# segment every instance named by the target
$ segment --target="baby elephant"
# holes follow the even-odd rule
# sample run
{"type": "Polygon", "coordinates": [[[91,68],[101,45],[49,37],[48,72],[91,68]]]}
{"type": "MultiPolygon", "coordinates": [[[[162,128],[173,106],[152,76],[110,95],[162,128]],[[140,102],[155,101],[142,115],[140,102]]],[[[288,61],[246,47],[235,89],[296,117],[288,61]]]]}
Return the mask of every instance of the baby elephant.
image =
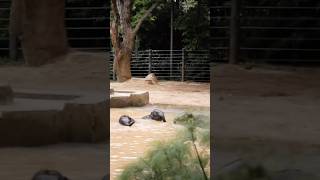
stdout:
{"type": "Polygon", "coordinates": [[[164,112],[160,111],[162,110],[155,109],[150,113],[152,114],[143,117],[143,119],[151,119],[153,120],[166,122],[164,112]]]}
{"type": "Polygon", "coordinates": [[[135,120],[130,117],[126,115],[122,115],[119,119],[119,123],[125,126],[132,126],[135,122],[135,120]]]}

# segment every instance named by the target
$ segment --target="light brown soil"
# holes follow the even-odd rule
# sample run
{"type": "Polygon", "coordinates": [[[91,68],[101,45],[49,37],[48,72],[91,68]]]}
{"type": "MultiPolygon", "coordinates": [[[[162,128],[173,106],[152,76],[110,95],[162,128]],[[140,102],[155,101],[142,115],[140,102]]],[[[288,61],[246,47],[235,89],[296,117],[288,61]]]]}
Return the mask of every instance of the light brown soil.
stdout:
{"type": "Polygon", "coordinates": [[[197,83],[185,82],[163,81],[159,81],[159,84],[155,85],[151,85],[146,83],[143,78],[134,78],[124,83],[111,82],[110,87],[116,90],[141,90],[150,92],[150,104],[167,104],[176,105],[195,106],[210,107],[210,83],[197,83]]]}
{"type": "Polygon", "coordinates": [[[264,66],[254,67],[250,70],[240,66],[224,65],[218,65],[214,67],[214,88],[212,93],[214,93],[213,108],[214,108],[213,117],[214,136],[216,145],[216,167],[217,169],[229,161],[242,157],[242,158],[257,159],[264,164],[273,170],[277,170],[290,168],[299,169],[317,174],[319,174],[318,168],[320,163],[319,155],[320,151],[320,145],[319,141],[320,133],[319,111],[320,103],[320,68],[315,67],[311,68],[303,68],[264,66]]]}

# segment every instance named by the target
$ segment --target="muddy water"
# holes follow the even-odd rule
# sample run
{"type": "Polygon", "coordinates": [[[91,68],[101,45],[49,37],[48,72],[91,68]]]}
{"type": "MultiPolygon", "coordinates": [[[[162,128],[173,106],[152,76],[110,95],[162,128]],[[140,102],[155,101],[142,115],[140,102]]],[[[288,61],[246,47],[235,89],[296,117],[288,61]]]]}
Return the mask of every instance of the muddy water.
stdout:
{"type": "Polygon", "coordinates": [[[208,114],[210,109],[202,108],[183,107],[169,106],[146,106],[141,108],[111,108],[111,114],[110,131],[111,135],[110,148],[110,175],[113,180],[122,172],[126,165],[127,165],[141,157],[150,149],[155,141],[162,140],[169,140],[175,137],[178,129],[182,128],[181,126],[173,124],[173,120],[177,115],[181,114],[186,111],[188,111],[208,114]],[[147,120],[140,118],[148,114],[155,108],[162,109],[165,113],[167,123],[162,122],[147,120]],[[122,115],[128,115],[136,120],[136,123],[130,127],[119,125],[118,118],[122,115]]]}

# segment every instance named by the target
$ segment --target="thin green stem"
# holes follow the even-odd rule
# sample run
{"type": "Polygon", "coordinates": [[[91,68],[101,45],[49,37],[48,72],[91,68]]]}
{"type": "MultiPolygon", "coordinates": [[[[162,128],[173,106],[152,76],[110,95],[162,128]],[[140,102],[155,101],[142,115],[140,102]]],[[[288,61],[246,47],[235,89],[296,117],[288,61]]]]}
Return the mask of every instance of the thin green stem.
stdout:
{"type": "Polygon", "coordinates": [[[192,143],[196,152],[197,158],[199,162],[199,164],[203,173],[205,180],[208,180],[208,178],[204,169],[203,164],[201,159],[196,145],[195,144],[195,140],[193,132],[191,132],[192,143]]]}

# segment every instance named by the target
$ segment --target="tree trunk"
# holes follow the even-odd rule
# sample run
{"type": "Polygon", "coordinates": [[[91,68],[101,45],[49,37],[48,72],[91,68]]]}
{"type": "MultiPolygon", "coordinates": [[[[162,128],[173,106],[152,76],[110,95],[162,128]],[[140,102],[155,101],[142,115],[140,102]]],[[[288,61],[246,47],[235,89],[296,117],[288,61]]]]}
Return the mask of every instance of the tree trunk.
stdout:
{"type": "Polygon", "coordinates": [[[45,64],[52,63],[56,57],[64,55],[68,52],[68,46],[66,32],[64,23],[65,2],[62,0],[13,0],[13,3],[23,5],[21,29],[22,36],[21,43],[24,58],[27,64],[31,66],[39,66],[45,64]]]}
{"type": "Polygon", "coordinates": [[[134,0],[111,0],[112,10],[112,14],[113,18],[112,18],[110,30],[111,40],[113,47],[115,56],[114,57],[114,61],[113,68],[116,73],[118,82],[122,82],[131,79],[132,75],[131,74],[131,61],[133,49],[134,49],[135,37],[137,33],[140,28],[143,21],[150,15],[152,10],[158,5],[158,2],[155,3],[147,10],[134,28],[131,25],[131,21],[132,11],[134,0]]]}
{"type": "Polygon", "coordinates": [[[128,80],[131,79],[132,75],[131,74],[131,59],[132,57],[131,52],[120,52],[119,56],[115,59],[116,63],[116,71],[117,79],[119,82],[123,82],[128,80]]]}

